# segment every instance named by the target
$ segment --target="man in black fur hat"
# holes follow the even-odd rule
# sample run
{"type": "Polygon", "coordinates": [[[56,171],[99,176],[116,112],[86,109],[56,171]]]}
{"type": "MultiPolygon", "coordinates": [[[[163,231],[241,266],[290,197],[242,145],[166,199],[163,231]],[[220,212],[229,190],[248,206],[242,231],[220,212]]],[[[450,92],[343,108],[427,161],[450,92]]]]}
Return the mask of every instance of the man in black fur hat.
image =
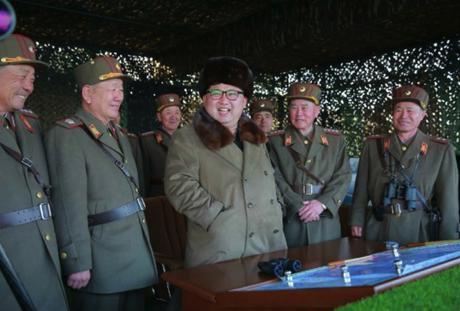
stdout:
{"type": "Polygon", "coordinates": [[[283,231],[281,206],[277,199],[274,172],[265,148],[266,136],[251,120],[243,116],[243,110],[252,94],[253,86],[252,72],[244,61],[233,57],[216,57],[208,59],[201,73],[198,85],[203,104],[196,114],[192,123],[177,131],[170,146],[167,158],[165,177],[165,192],[177,211],[184,214],[188,220],[187,244],[185,266],[190,267],[279,250],[287,248],[283,231]]]}

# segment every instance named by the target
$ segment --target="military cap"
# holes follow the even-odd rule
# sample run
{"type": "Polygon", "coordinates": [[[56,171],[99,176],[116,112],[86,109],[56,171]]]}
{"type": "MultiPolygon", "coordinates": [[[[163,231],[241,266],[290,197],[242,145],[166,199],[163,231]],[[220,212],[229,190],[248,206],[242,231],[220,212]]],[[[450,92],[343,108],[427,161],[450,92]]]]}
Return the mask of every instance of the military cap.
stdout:
{"type": "Polygon", "coordinates": [[[426,110],[429,100],[429,96],[427,92],[422,88],[418,86],[414,85],[404,85],[393,90],[393,96],[392,100],[393,104],[393,108],[397,103],[404,101],[414,102],[420,106],[424,110],[426,110]]]}
{"type": "Polygon", "coordinates": [[[93,59],[88,62],[80,65],[74,69],[75,78],[80,88],[87,84],[92,85],[104,81],[112,79],[127,79],[130,77],[123,73],[120,65],[116,59],[112,57],[106,56],[101,56],[93,59]]]}
{"type": "Polygon", "coordinates": [[[203,68],[200,74],[198,85],[199,92],[201,97],[205,95],[209,87],[209,86],[222,83],[232,85],[241,89],[247,98],[251,97],[253,90],[253,76],[252,72],[245,61],[235,57],[222,56],[220,57],[213,57],[208,59],[203,68]]]}
{"type": "Polygon", "coordinates": [[[166,93],[168,94],[163,94],[158,96],[156,99],[157,107],[155,111],[160,112],[167,107],[174,106],[180,107],[180,97],[178,94],[172,93],[166,93]]]}
{"type": "Polygon", "coordinates": [[[0,66],[13,65],[25,64],[34,66],[37,65],[43,65],[48,66],[48,64],[44,62],[37,60],[36,55],[36,47],[33,41],[29,38],[25,36],[18,34],[14,34],[0,41],[0,66]]]}
{"type": "Polygon", "coordinates": [[[273,115],[275,108],[275,103],[273,100],[267,99],[255,99],[252,103],[250,107],[251,116],[258,112],[265,111],[269,112],[273,115]]]}
{"type": "Polygon", "coordinates": [[[318,85],[309,83],[294,83],[289,87],[287,97],[288,100],[295,99],[306,99],[312,101],[315,105],[320,106],[321,91],[320,87],[318,85]]]}

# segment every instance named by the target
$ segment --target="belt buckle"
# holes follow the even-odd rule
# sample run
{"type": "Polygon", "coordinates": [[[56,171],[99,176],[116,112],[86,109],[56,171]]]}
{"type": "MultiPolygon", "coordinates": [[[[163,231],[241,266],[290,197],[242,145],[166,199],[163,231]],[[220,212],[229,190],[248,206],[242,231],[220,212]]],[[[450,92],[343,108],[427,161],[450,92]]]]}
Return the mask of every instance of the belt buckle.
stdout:
{"type": "Polygon", "coordinates": [[[50,209],[50,205],[51,204],[43,202],[45,203],[41,203],[38,205],[41,219],[43,220],[47,220],[51,218],[52,216],[51,207],[50,209]]]}
{"type": "Polygon", "coordinates": [[[307,183],[309,184],[304,184],[304,194],[307,195],[312,195],[313,193],[313,184],[307,183]]]}
{"type": "Polygon", "coordinates": [[[136,200],[138,205],[139,206],[141,211],[143,211],[147,208],[146,207],[145,203],[142,197],[138,197],[136,200]]]}
{"type": "Polygon", "coordinates": [[[391,204],[390,209],[391,207],[391,213],[397,217],[400,217],[402,213],[401,207],[400,203],[393,203],[395,204],[391,204]]]}

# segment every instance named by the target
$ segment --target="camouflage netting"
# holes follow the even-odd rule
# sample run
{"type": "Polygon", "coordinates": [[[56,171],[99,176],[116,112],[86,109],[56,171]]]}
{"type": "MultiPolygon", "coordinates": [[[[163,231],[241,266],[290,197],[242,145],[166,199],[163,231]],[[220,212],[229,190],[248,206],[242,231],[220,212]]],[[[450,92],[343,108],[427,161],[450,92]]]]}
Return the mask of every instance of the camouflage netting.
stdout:
{"type": "MultiPolygon", "coordinates": [[[[320,68],[305,68],[275,75],[256,74],[255,96],[275,98],[278,103],[276,127],[281,128],[287,124],[287,109],[284,98],[288,85],[296,81],[319,83],[323,89],[322,110],[317,122],[323,126],[339,129],[346,135],[349,155],[358,155],[363,137],[371,134],[389,132],[391,123],[391,115],[388,103],[393,88],[403,84],[416,83],[424,87],[430,95],[429,115],[423,126],[427,133],[448,138],[459,148],[460,141],[460,40],[447,40],[420,47],[392,52],[366,59],[362,59],[320,68]]],[[[34,94],[29,98],[28,107],[41,115],[46,126],[50,126],[56,119],[72,114],[79,105],[79,95],[70,72],[76,65],[88,60],[92,55],[107,54],[117,57],[134,80],[126,87],[126,98],[122,110],[122,124],[132,132],[137,133],[151,130],[156,125],[154,121],[154,96],[166,85],[180,85],[184,87],[183,110],[185,122],[189,121],[200,101],[196,88],[198,73],[179,75],[171,68],[164,66],[154,59],[135,55],[122,55],[112,52],[91,51],[87,49],[72,47],[60,47],[38,42],[38,48],[41,59],[50,63],[52,70],[46,73],[39,73],[34,94]]]]}

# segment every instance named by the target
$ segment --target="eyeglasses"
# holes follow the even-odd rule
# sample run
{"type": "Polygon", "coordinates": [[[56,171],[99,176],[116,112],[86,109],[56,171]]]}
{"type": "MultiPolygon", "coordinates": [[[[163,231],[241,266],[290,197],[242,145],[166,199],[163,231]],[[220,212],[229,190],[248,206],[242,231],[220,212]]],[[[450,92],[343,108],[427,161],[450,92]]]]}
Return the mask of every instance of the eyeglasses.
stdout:
{"type": "Polygon", "coordinates": [[[212,99],[220,99],[224,93],[227,99],[232,101],[237,100],[240,94],[243,94],[243,92],[235,90],[229,90],[225,91],[217,89],[210,89],[206,92],[211,96],[212,99]]]}

